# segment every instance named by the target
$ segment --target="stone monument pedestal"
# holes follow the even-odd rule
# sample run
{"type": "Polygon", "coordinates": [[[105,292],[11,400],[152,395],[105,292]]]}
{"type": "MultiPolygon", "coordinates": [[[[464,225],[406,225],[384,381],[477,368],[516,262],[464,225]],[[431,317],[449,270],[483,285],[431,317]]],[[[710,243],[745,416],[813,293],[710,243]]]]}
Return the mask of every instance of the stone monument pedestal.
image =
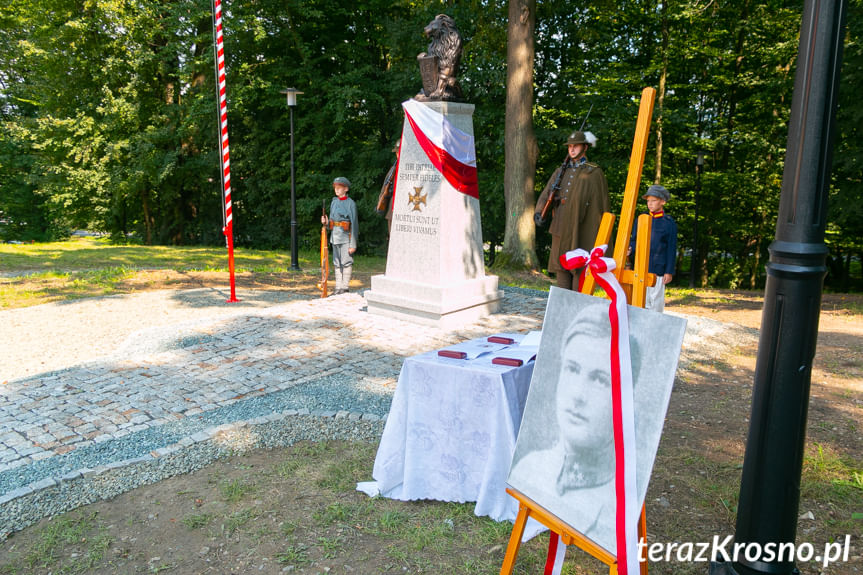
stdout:
{"type": "MultiPolygon", "coordinates": [[[[456,188],[428,156],[429,141],[419,141],[414,128],[406,115],[398,164],[386,272],[371,278],[371,289],[364,292],[369,312],[447,329],[473,321],[498,310],[503,294],[498,288],[498,277],[485,275],[479,203],[478,198],[456,188]]],[[[426,102],[414,105],[425,106],[435,113],[425,113],[421,125],[424,136],[439,143],[455,137],[460,145],[474,153],[472,116],[473,104],[446,102],[426,102]]]]}
{"type": "Polygon", "coordinates": [[[369,312],[441,328],[449,329],[472,322],[491,313],[498,311],[503,292],[497,289],[499,279],[495,276],[489,276],[448,286],[440,286],[407,280],[392,279],[385,275],[378,275],[371,278],[372,290],[364,292],[369,312]]]}

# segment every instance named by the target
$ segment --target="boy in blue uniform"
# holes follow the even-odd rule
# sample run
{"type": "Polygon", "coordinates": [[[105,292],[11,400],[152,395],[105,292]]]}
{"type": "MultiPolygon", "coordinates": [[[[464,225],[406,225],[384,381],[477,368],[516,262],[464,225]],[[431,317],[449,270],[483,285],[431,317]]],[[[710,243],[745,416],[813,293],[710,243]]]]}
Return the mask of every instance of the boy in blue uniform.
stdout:
{"type": "Polygon", "coordinates": [[[352,273],[353,256],[357,247],[358,225],[357,209],[354,201],[347,196],[350,186],[349,180],[344,177],[336,177],[333,182],[335,196],[330,203],[329,216],[322,216],[321,223],[328,226],[331,231],[330,242],[332,244],[333,264],[335,275],[335,296],[347,292],[352,273]]]}
{"type": "MultiPolygon", "coordinates": [[[[675,271],[677,240],[677,226],[673,219],[664,212],[664,206],[670,198],[670,194],[663,186],[656,184],[650,186],[642,198],[646,200],[652,219],[648,272],[656,275],[656,282],[654,287],[647,287],[645,308],[660,312],[664,311],[665,285],[671,282],[675,271]]],[[[634,251],[637,232],[634,228],[628,254],[634,251]]]]}

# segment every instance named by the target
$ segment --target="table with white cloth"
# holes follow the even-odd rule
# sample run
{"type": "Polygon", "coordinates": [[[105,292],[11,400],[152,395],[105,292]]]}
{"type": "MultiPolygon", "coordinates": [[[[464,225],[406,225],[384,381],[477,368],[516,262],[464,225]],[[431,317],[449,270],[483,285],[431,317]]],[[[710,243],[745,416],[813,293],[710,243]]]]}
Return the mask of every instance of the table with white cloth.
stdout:
{"type": "Polygon", "coordinates": [[[516,519],[518,502],[504,491],[533,369],[533,360],[517,367],[493,364],[493,357],[508,355],[505,349],[470,359],[453,359],[439,356],[437,350],[408,358],[404,362],[375,461],[373,475],[375,481],[357,486],[363,491],[379,493],[385,497],[402,500],[428,499],[455,502],[476,501],[475,512],[476,516],[488,516],[498,521],[516,519]]]}

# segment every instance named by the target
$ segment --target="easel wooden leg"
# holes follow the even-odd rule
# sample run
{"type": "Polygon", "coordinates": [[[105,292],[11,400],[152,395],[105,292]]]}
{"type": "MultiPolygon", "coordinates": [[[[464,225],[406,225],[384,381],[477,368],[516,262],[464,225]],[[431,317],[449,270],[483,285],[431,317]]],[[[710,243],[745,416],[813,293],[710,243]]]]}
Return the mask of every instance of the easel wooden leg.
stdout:
{"type": "Polygon", "coordinates": [[[520,503],[518,513],[514,524],[502,567],[500,571],[500,575],[511,575],[514,568],[514,564],[520,547],[523,534],[526,526],[526,522],[529,514],[528,508],[522,503],[520,503]]]}
{"type": "Polygon", "coordinates": [[[639,542],[643,541],[645,545],[643,546],[644,551],[643,555],[640,555],[640,575],[648,575],[647,549],[646,546],[647,541],[646,536],[646,503],[642,508],[641,514],[638,525],[638,540],[639,542]]]}

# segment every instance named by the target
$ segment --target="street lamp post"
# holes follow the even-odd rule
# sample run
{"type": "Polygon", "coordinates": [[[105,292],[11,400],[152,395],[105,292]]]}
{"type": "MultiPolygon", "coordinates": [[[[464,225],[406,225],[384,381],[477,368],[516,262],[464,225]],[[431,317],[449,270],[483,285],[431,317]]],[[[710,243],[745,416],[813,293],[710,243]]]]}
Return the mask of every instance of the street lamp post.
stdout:
{"type": "Polygon", "coordinates": [[[742,555],[724,556],[725,562],[711,563],[711,575],[798,575],[795,553],[762,553],[767,549],[786,549],[797,541],[798,514],[812,371],[815,356],[823,282],[827,271],[826,260],[829,250],[825,242],[833,142],[837,132],[836,113],[848,0],[829,2],[806,0],[804,5],[775,237],[769,248],[769,258],[751,408],[750,426],[744,455],[733,548],[746,550],[742,555]],[[748,550],[759,550],[753,557],[748,550]]]}
{"type": "Polygon", "coordinates": [[[699,197],[701,189],[701,173],[703,169],[704,159],[704,151],[698,150],[696,160],[696,178],[694,204],[693,243],[690,279],[690,288],[696,287],[696,281],[699,277],[698,270],[700,266],[698,247],[698,222],[699,216],[698,209],[699,197]]]}
{"type": "Polygon", "coordinates": [[[291,270],[299,271],[298,258],[298,245],[297,232],[296,209],[295,180],[294,155],[294,139],[293,116],[293,110],[297,102],[296,96],[304,93],[292,88],[288,88],[280,93],[286,94],[287,102],[290,112],[290,147],[291,195],[291,270]]]}

